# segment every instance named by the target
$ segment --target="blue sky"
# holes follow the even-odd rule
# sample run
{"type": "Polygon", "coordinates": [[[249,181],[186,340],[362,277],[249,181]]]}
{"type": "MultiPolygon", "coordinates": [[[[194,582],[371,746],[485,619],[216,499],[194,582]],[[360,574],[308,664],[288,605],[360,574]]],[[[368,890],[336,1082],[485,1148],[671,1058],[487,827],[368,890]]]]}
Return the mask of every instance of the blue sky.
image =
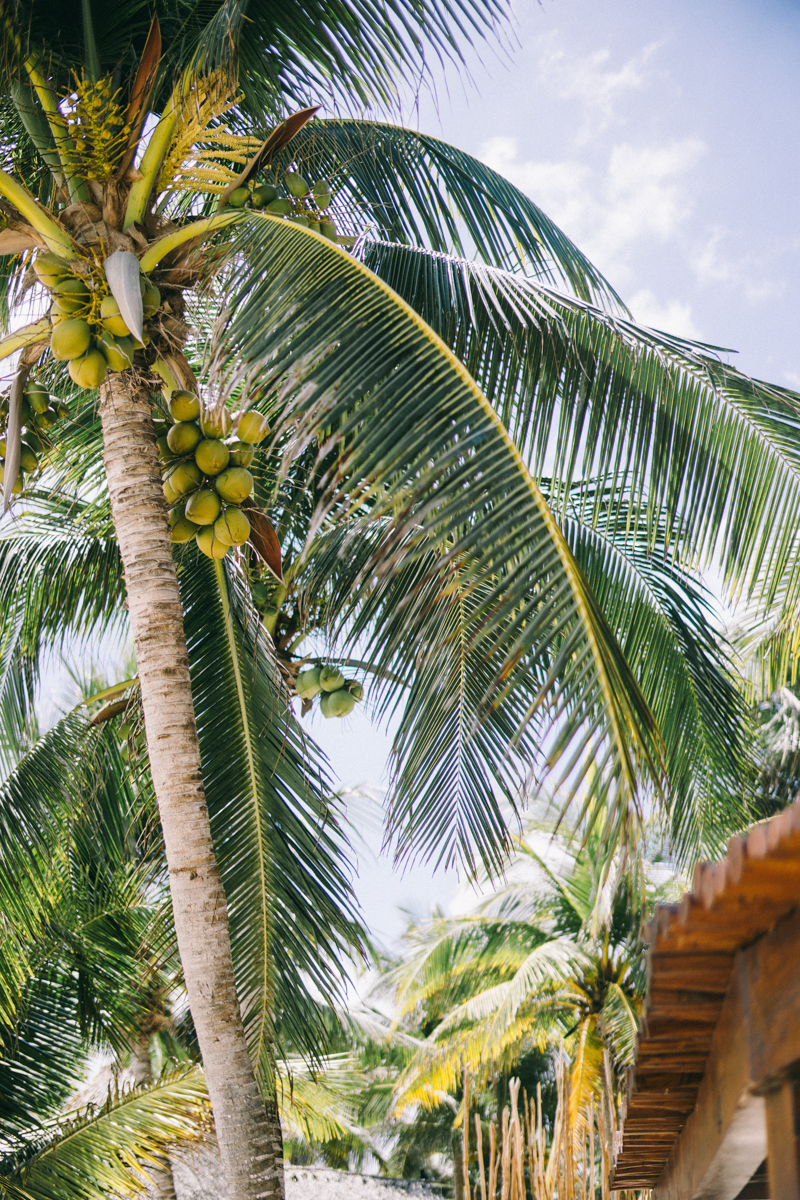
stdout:
{"type": "MultiPolygon", "coordinates": [[[[506,174],[551,216],[608,276],[641,322],[740,351],[731,360],[745,371],[800,390],[800,227],[797,220],[800,183],[800,4],[763,0],[601,0],[526,0],[515,7],[517,45],[500,54],[485,47],[469,62],[475,86],[465,88],[457,71],[437,75],[437,99],[422,94],[417,108],[407,105],[405,121],[460,146],[506,174]]],[[[376,861],[363,857],[357,886],[369,922],[379,936],[391,941],[404,924],[398,905],[424,916],[434,901],[447,904],[457,884],[453,877],[434,877],[424,868],[394,875],[385,859],[376,861]]],[[[389,743],[360,713],[343,722],[313,718],[312,731],[328,752],[344,786],[380,782],[389,743]]],[[[365,836],[374,847],[380,839],[373,827],[365,836]]]]}

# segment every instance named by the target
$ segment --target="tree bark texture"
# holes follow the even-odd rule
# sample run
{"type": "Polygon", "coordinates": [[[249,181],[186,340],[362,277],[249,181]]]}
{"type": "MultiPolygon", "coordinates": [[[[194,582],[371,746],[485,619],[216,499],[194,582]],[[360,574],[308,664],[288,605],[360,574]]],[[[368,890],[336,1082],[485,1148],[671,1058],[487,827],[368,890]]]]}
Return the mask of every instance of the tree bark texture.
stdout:
{"type": "Polygon", "coordinates": [[[178,947],[213,1111],[218,1144],[228,1187],[227,1200],[283,1200],[283,1168],[280,1143],[266,1113],[250,1062],[235,987],[225,896],[215,856],[204,792],[179,591],[168,534],[167,516],[148,393],[132,388],[124,376],[113,373],[100,391],[105,465],[113,520],[123,563],[130,621],[135,644],[149,758],[164,837],[178,947]]]}

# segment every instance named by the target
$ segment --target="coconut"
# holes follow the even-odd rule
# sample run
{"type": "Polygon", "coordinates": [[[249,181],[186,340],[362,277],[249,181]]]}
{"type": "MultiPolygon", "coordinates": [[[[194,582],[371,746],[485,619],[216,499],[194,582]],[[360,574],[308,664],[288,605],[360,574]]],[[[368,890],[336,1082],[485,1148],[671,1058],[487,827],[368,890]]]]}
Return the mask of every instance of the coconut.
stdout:
{"type": "Polygon", "coordinates": [[[322,180],[314,183],[312,190],[314,200],[318,209],[323,210],[328,208],[332,199],[330,190],[330,186],[327,181],[322,180]]]}
{"type": "Polygon", "coordinates": [[[260,581],[256,581],[251,584],[251,594],[254,604],[259,607],[264,606],[267,602],[269,595],[267,587],[260,581]]]}
{"type": "Polygon", "coordinates": [[[213,440],[224,438],[229,433],[231,425],[231,416],[226,408],[222,407],[201,412],[200,423],[204,437],[213,440]]]}
{"type": "Polygon", "coordinates": [[[338,239],[338,234],[336,224],[329,218],[320,222],[320,234],[330,240],[336,242],[338,239]]]}
{"type": "Polygon", "coordinates": [[[320,691],[320,668],[316,667],[302,671],[298,674],[296,682],[296,689],[299,696],[303,699],[313,699],[320,691]]]}
{"type": "Polygon", "coordinates": [[[182,544],[188,542],[197,535],[197,525],[190,521],[185,516],[181,516],[170,529],[170,539],[172,543],[182,544]]]}
{"type": "Polygon", "coordinates": [[[135,345],[134,340],[129,337],[117,339],[105,330],[97,338],[98,348],[103,355],[111,371],[118,372],[129,369],[132,365],[135,345]]]}
{"type": "Polygon", "coordinates": [[[68,275],[57,282],[53,289],[54,293],[59,299],[78,300],[80,304],[88,304],[92,295],[83,279],[73,275],[68,275]]]}
{"type": "Polygon", "coordinates": [[[168,516],[168,526],[171,530],[176,525],[178,521],[184,517],[185,511],[185,504],[181,501],[169,509],[170,510],[168,516]]]}
{"type": "Polygon", "coordinates": [[[230,452],[227,446],[219,440],[205,439],[198,444],[195,450],[195,461],[202,472],[206,475],[211,476],[219,474],[228,464],[230,457],[230,452]]]}
{"type": "Polygon", "coordinates": [[[278,192],[277,188],[270,184],[262,184],[254,188],[251,197],[251,202],[254,208],[262,208],[275,200],[278,196],[278,192]]]}
{"type": "Polygon", "coordinates": [[[214,559],[223,559],[231,547],[223,543],[216,537],[213,525],[207,525],[196,533],[196,541],[199,548],[207,557],[214,559]]]}
{"type": "MultiPolygon", "coordinates": [[[[18,476],[12,488],[12,494],[20,494],[23,489],[23,483],[18,474],[18,476]]],[[[0,486],[4,486],[4,464],[0,466],[0,486]]]]}
{"type": "Polygon", "coordinates": [[[253,460],[255,452],[253,446],[240,441],[236,441],[229,445],[230,456],[229,465],[246,468],[250,466],[253,460]]]}
{"type": "Polygon", "coordinates": [[[291,206],[288,200],[284,198],[278,198],[268,204],[266,210],[269,214],[287,216],[291,211],[291,206]]]}
{"type": "Polygon", "coordinates": [[[68,368],[70,376],[79,387],[86,389],[95,389],[100,387],[105,380],[108,368],[105,358],[97,349],[91,349],[81,358],[70,359],[68,368]]]}
{"type": "Polygon", "coordinates": [[[74,299],[67,298],[63,298],[52,303],[49,312],[50,318],[53,325],[57,324],[73,315],[81,306],[80,302],[74,299]]]}
{"type": "Polygon", "coordinates": [[[59,402],[56,406],[57,419],[66,419],[70,414],[69,406],[63,402],[59,402]]]}
{"type": "Polygon", "coordinates": [[[327,692],[331,692],[343,688],[345,681],[344,677],[337,667],[327,666],[321,669],[320,676],[320,685],[322,689],[327,692]]]}
{"type": "Polygon", "coordinates": [[[296,198],[301,198],[307,195],[310,189],[308,182],[300,174],[289,171],[284,176],[284,185],[289,193],[296,198]]]}
{"type": "Polygon", "coordinates": [[[101,321],[105,329],[115,337],[130,337],[131,333],[121,315],[117,302],[112,295],[107,295],[102,299],[100,310],[101,321]]]}
{"type": "Polygon", "coordinates": [[[309,222],[307,217],[303,214],[294,214],[289,217],[289,221],[307,228],[309,227],[309,222]]]}
{"type": "Polygon", "coordinates": [[[250,197],[250,190],[246,187],[239,187],[234,190],[229,197],[228,202],[232,207],[242,208],[250,197]]]}
{"type": "Polygon", "coordinates": [[[20,466],[22,470],[29,473],[36,471],[39,465],[38,460],[36,455],[30,447],[23,444],[20,450],[20,466]]]}
{"type": "Polygon", "coordinates": [[[343,687],[342,689],[326,693],[321,697],[320,708],[323,716],[327,718],[340,718],[349,714],[355,706],[355,698],[343,687]]]}
{"type": "Polygon", "coordinates": [[[360,702],[363,698],[364,690],[361,684],[354,680],[345,680],[345,686],[356,702],[360,702]]]}
{"type": "Polygon", "coordinates": [[[143,308],[143,315],[145,319],[151,319],[158,311],[161,305],[161,295],[159,289],[149,280],[145,278],[142,290],[143,308]]]}
{"type": "Polygon", "coordinates": [[[51,290],[63,277],[69,273],[70,268],[66,261],[51,253],[39,253],[33,261],[32,265],[35,273],[40,281],[51,290]]]}
{"type": "Polygon", "coordinates": [[[49,394],[45,388],[40,384],[36,383],[30,383],[25,390],[25,395],[32,411],[40,414],[45,412],[49,406],[49,394]]]}
{"type": "Polygon", "coordinates": [[[235,467],[229,467],[215,478],[214,485],[222,499],[229,503],[240,504],[251,495],[253,488],[253,478],[249,471],[243,468],[235,467]]]}
{"type": "Polygon", "coordinates": [[[6,454],[7,447],[7,443],[5,438],[0,438],[0,458],[4,458],[6,454]]]}
{"type": "Polygon", "coordinates": [[[46,430],[52,427],[56,424],[58,418],[56,410],[52,407],[48,406],[43,413],[37,413],[33,419],[37,427],[41,429],[46,430]]]}
{"type": "Polygon", "coordinates": [[[172,483],[172,477],[168,477],[163,484],[163,492],[168,504],[172,506],[180,499],[179,495],[172,483]]]}
{"type": "Polygon", "coordinates": [[[162,463],[168,462],[173,456],[169,448],[168,441],[166,435],[162,435],[156,439],[156,444],[159,457],[162,463]]]}
{"type": "Polygon", "coordinates": [[[228,506],[216,521],[214,525],[215,535],[225,544],[238,546],[246,542],[250,533],[250,522],[242,510],[234,506],[228,506]]]}
{"type": "Polygon", "coordinates": [[[168,477],[176,494],[182,496],[196,489],[202,482],[203,476],[196,464],[192,460],[176,466],[168,477]]]}
{"type": "Polygon", "coordinates": [[[79,358],[88,350],[91,340],[91,331],[87,322],[80,319],[73,318],[62,321],[53,329],[50,346],[54,358],[63,361],[79,358]]]}
{"type": "Polygon", "coordinates": [[[172,392],[168,405],[169,413],[176,422],[196,421],[200,415],[200,402],[197,396],[189,391],[181,390],[172,392]]]}
{"type": "Polygon", "coordinates": [[[201,488],[190,496],[186,503],[185,516],[196,525],[210,526],[216,521],[221,509],[220,499],[215,492],[208,488],[201,488]]]}
{"type": "Polygon", "coordinates": [[[202,436],[199,425],[193,421],[178,423],[171,427],[167,435],[168,444],[171,450],[177,455],[191,454],[201,440],[202,436]]]}
{"type": "Polygon", "coordinates": [[[241,416],[236,432],[238,439],[242,442],[250,444],[259,444],[268,434],[270,429],[267,417],[250,409],[241,416]]]}

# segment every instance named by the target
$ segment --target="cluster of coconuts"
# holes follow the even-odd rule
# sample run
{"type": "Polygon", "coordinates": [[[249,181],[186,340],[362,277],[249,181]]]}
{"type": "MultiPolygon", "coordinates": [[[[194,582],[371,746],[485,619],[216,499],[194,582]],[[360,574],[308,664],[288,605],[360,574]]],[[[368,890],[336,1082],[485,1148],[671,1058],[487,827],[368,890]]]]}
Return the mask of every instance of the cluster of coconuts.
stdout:
{"type": "Polygon", "coordinates": [[[329,180],[321,180],[311,184],[300,174],[288,170],[282,178],[283,194],[278,186],[267,182],[251,183],[236,189],[229,198],[229,205],[240,208],[249,207],[287,218],[291,222],[310,228],[336,243],[338,239],[337,227],[328,212],[332,199],[329,180]]]}
{"type": "Polygon", "coordinates": [[[356,681],[346,679],[339,669],[333,666],[321,666],[302,671],[297,675],[296,690],[301,699],[310,701],[320,693],[320,708],[324,718],[345,717],[363,697],[363,686],[356,681]]]}
{"type": "MultiPolygon", "coordinates": [[[[141,344],[136,341],[121,315],[117,302],[107,289],[93,289],[82,275],[76,273],[66,261],[51,253],[39,253],[32,264],[37,277],[53,296],[50,312],[52,327],[50,349],[54,358],[67,362],[70,376],[80,388],[97,389],[104,381],[108,371],[122,371],[131,368],[134,354],[141,344]]],[[[148,320],[155,316],[162,304],[158,288],[144,274],[140,278],[144,320],[148,320]]]]}
{"type": "Polygon", "coordinates": [[[268,418],[250,409],[240,416],[235,432],[231,428],[231,417],[227,410],[204,410],[198,397],[192,392],[180,390],[171,393],[167,408],[171,423],[157,424],[157,446],[164,470],[164,493],[170,507],[169,520],[171,541],[182,544],[194,539],[202,552],[212,559],[222,559],[232,547],[243,545],[250,535],[250,521],[241,506],[253,493],[253,477],[248,469],[255,455],[255,448],[269,433],[268,418]]]}
{"type": "MultiPolygon", "coordinates": [[[[69,416],[67,405],[51,396],[44,384],[30,379],[25,386],[21,409],[21,427],[20,472],[12,489],[13,494],[22,493],[24,486],[24,474],[31,475],[38,471],[40,466],[39,456],[47,447],[46,432],[59,420],[69,416]]],[[[6,432],[4,427],[0,437],[0,485],[4,478],[6,447],[6,432]]],[[[6,396],[0,400],[0,415],[3,428],[7,421],[10,399],[6,396]]]]}

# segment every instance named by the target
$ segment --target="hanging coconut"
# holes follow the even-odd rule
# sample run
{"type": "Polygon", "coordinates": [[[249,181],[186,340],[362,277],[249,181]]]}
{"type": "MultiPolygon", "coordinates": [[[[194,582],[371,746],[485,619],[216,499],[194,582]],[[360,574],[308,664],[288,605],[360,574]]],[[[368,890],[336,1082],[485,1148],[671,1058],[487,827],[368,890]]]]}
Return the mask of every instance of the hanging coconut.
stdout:
{"type": "Polygon", "coordinates": [[[186,543],[196,536],[198,529],[196,524],[188,520],[185,516],[181,516],[170,529],[170,538],[171,542],[178,544],[186,543]]]}
{"type": "Polygon", "coordinates": [[[325,718],[340,718],[349,714],[355,706],[355,698],[344,688],[323,694],[320,703],[320,710],[325,718]]]}
{"type": "Polygon", "coordinates": [[[230,457],[230,452],[228,448],[222,441],[206,439],[199,442],[195,450],[195,460],[200,470],[206,475],[211,476],[219,474],[228,464],[230,457]]]}
{"type": "Polygon", "coordinates": [[[223,407],[218,407],[211,410],[202,411],[200,417],[200,424],[204,437],[211,440],[223,439],[230,432],[231,422],[230,412],[223,407]]]}
{"type": "Polygon", "coordinates": [[[253,478],[249,471],[243,468],[235,467],[229,467],[215,478],[214,485],[221,498],[229,503],[240,504],[251,495],[253,488],[253,478]]]}
{"type": "Polygon", "coordinates": [[[52,290],[60,280],[69,274],[70,270],[68,263],[54,254],[45,252],[37,255],[34,259],[32,265],[34,271],[41,283],[52,290]]]}
{"type": "Polygon", "coordinates": [[[131,332],[121,315],[117,302],[113,296],[109,295],[103,298],[100,308],[100,317],[104,328],[115,337],[129,337],[131,332]]]}
{"type": "Polygon", "coordinates": [[[324,692],[332,692],[344,687],[345,680],[343,675],[338,668],[330,666],[326,666],[321,669],[320,676],[320,686],[324,692]]]}
{"type": "Polygon", "coordinates": [[[246,468],[250,466],[253,460],[255,453],[254,446],[241,441],[235,441],[229,445],[230,460],[228,465],[246,468]]]}
{"type": "Polygon", "coordinates": [[[201,488],[190,496],[186,503],[185,516],[197,525],[210,526],[215,522],[221,511],[221,505],[220,500],[216,493],[209,488],[201,488]]]}
{"type": "Polygon", "coordinates": [[[175,455],[185,455],[193,452],[203,437],[199,426],[195,421],[178,422],[172,426],[167,435],[168,445],[175,455]]]}
{"type": "Polygon", "coordinates": [[[288,171],[284,176],[284,185],[292,197],[299,198],[305,197],[309,193],[310,189],[308,182],[299,173],[288,171]]]}
{"type": "Polygon", "coordinates": [[[181,390],[172,392],[168,406],[169,413],[176,422],[196,421],[200,415],[201,408],[199,398],[190,391],[181,390]]]}
{"type": "Polygon", "coordinates": [[[86,389],[95,389],[100,387],[105,380],[108,368],[105,358],[97,349],[90,349],[83,357],[70,359],[68,366],[69,374],[75,383],[80,387],[86,389]]]}
{"type": "Polygon", "coordinates": [[[215,534],[213,525],[208,525],[198,531],[196,535],[196,541],[199,548],[207,557],[214,559],[220,559],[224,558],[230,548],[219,540],[215,534]]]}
{"type": "Polygon", "coordinates": [[[81,319],[72,318],[63,321],[54,327],[52,332],[50,346],[53,357],[61,361],[66,361],[81,357],[88,350],[91,340],[91,331],[87,322],[81,319]]]}
{"type": "Polygon", "coordinates": [[[246,542],[250,534],[251,529],[249,520],[242,510],[234,506],[228,506],[223,513],[219,516],[214,525],[215,535],[224,543],[237,546],[242,545],[246,542]]]}
{"type": "Polygon", "coordinates": [[[344,685],[356,702],[360,702],[363,698],[364,692],[363,686],[358,682],[354,680],[346,680],[344,685]]]}
{"type": "Polygon", "coordinates": [[[320,680],[320,668],[316,667],[302,671],[298,674],[295,686],[298,694],[302,699],[312,699],[321,691],[320,680]]]}
{"type": "Polygon", "coordinates": [[[202,473],[193,461],[188,461],[175,467],[169,476],[170,483],[177,495],[185,495],[199,487],[203,479],[202,473]]]}
{"type": "Polygon", "coordinates": [[[103,355],[110,370],[117,372],[129,369],[132,365],[135,347],[132,337],[116,338],[105,330],[97,337],[97,347],[103,355]]]}

